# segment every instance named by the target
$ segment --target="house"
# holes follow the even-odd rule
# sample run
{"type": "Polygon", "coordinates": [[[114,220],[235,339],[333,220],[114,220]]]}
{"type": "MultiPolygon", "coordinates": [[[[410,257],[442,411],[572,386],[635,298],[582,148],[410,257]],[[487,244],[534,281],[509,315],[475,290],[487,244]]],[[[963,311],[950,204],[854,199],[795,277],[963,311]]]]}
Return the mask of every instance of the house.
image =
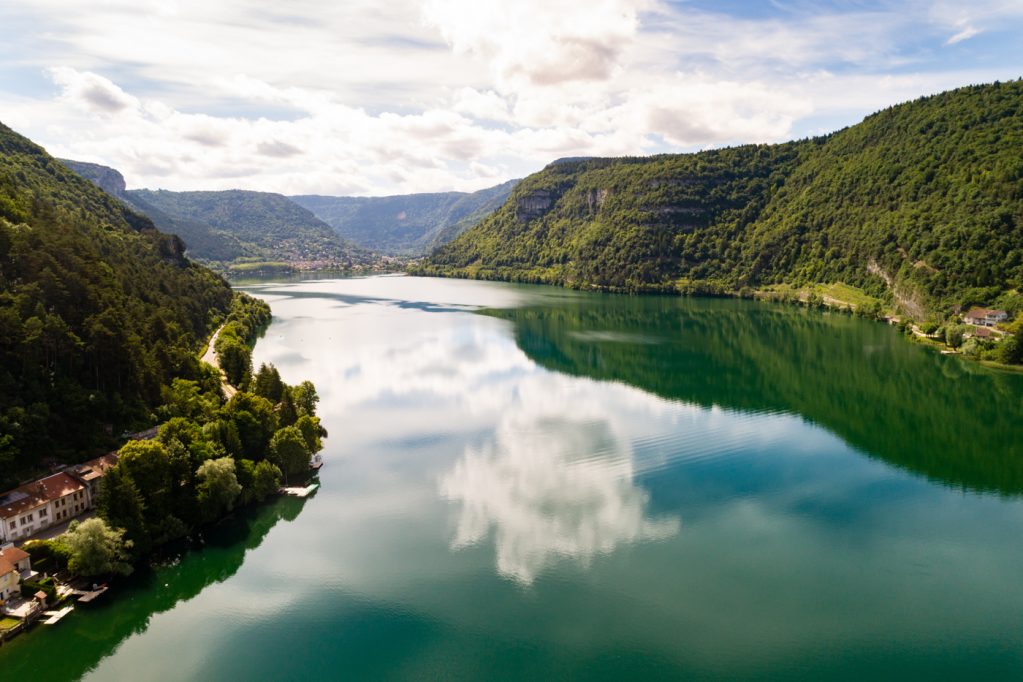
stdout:
{"type": "Polygon", "coordinates": [[[15,567],[18,572],[22,581],[30,580],[36,577],[37,573],[32,570],[31,565],[31,559],[28,553],[23,550],[12,545],[8,545],[0,549],[0,560],[6,561],[15,567]]]}
{"type": "Polygon", "coordinates": [[[20,595],[20,584],[21,578],[20,573],[14,565],[5,559],[0,558],[0,605],[4,604],[13,596],[20,595]]]}
{"type": "Polygon", "coordinates": [[[118,458],[116,451],[72,467],[66,471],[80,481],[86,487],[88,508],[96,507],[99,482],[108,470],[117,464],[118,458]]]}
{"type": "Polygon", "coordinates": [[[9,545],[0,549],[0,604],[4,603],[12,597],[20,595],[20,585],[22,581],[34,578],[37,574],[32,571],[30,558],[28,554],[20,549],[9,545]]]}
{"type": "Polygon", "coordinates": [[[964,316],[965,322],[973,325],[980,326],[993,327],[998,323],[1007,320],[1008,316],[1008,311],[975,307],[969,310],[964,316]]]}
{"type": "Polygon", "coordinates": [[[79,515],[91,507],[88,490],[84,484],[66,472],[61,472],[17,488],[0,495],[0,544],[27,538],[33,534],[79,515]]]}

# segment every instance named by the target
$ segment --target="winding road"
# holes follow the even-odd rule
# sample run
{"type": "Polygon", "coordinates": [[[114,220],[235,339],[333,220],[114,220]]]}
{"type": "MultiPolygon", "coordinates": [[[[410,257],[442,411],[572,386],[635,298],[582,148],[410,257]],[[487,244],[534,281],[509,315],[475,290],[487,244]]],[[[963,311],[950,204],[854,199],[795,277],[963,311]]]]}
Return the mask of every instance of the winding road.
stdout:
{"type": "Polygon", "coordinates": [[[215,351],[215,343],[223,327],[223,325],[215,331],[208,343],[207,349],[201,357],[201,361],[209,364],[218,369],[220,373],[222,381],[222,388],[227,399],[229,400],[237,393],[237,389],[228,382],[226,374],[219,364],[219,360],[215,351]]]}

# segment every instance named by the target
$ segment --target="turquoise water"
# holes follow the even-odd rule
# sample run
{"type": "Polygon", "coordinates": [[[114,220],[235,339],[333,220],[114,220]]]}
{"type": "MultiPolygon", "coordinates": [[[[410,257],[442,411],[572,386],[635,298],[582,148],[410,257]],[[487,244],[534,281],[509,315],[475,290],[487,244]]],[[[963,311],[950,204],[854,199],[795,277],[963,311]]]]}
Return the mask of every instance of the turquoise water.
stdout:
{"type": "Polygon", "coordinates": [[[288,381],[315,380],[328,437],[320,490],[308,500],[285,499],[240,516],[204,534],[201,547],[120,587],[112,600],[0,648],[0,670],[12,679],[163,680],[454,679],[1009,679],[1023,677],[1023,376],[997,373],[911,345],[889,328],[840,315],[741,301],[593,295],[542,287],[399,277],[250,285],[247,290],[271,303],[275,320],[256,348],[256,362],[274,362],[288,381]]]}

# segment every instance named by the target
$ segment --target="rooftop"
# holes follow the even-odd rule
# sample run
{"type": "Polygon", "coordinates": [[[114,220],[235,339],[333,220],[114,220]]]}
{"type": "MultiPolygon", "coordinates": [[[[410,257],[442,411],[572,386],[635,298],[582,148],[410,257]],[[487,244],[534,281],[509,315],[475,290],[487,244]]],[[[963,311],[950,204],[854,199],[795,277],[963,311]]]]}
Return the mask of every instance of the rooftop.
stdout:
{"type": "Polygon", "coordinates": [[[39,480],[23,485],[0,496],[0,519],[18,515],[75,492],[84,490],[83,484],[64,471],[39,480]]]}
{"type": "Polygon", "coordinates": [[[981,307],[974,307],[966,312],[965,316],[969,318],[983,318],[989,316],[998,316],[1007,315],[1007,311],[996,309],[989,309],[981,307]]]}
{"type": "Polygon", "coordinates": [[[29,558],[29,554],[20,548],[14,547],[9,547],[0,551],[0,560],[4,560],[13,564],[24,559],[29,558]]]}
{"type": "Polygon", "coordinates": [[[110,453],[100,457],[84,462],[71,468],[71,472],[79,479],[89,482],[100,478],[111,468],[116,465],[118,458],[116,453],[110,453]]]}

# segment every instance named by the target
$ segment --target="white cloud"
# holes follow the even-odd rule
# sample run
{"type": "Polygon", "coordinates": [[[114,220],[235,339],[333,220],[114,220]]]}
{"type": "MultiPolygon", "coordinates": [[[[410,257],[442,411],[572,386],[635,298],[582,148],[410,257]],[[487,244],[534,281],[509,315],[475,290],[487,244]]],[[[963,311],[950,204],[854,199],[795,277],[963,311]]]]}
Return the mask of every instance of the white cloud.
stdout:
{"type": "Polygon", "coordinates": [[[798,12],[779,6],[769,19],[733,16],[655,0],[448,0],[324,3],[297,0],[283,7],[268,0],[184,0],[140,6],[122,1],[88,5],[68,0],[37,0],[0,6],[0,24],[25,28],[12,31],[10,49],[19,54],[18,73],[47,73],[59,92],[51,96],[43,83],[23,92],[0,93],[3,121],[64,156],[114,165],[124,172],[129,185],[181,189],[237,187],[295,193],[379,194],[478,188],[539,169],[558,155],[622,155],[689,150],[725,144],[780,141],[851,123],[882,106],[967,83],[1019,76],[1023,55],[1006,56],[1002,68],[931,66],[939,47],[970,39],[973,52],[986,43],[980,38],[1023,20],[1023,4],[1007,0],[978,0],[967,7],[949,0],[923,0],[869,10],[824,11],[800,4],[798,12]]]}
{"type": "Polygon", "coordinates": [[[571,81],[598,81],[608,79],[619,66],[619,58],[624,47],[635,38],[639,25],[639,13],[650,4],[642,0],[520,0],[516,2],[482,2],[478,0],[427,0],[422,8],[426,23],[437,27],[456,52],[483,58],[490,66],[499,88],[507,90],[526,85],[549,86],[571,81]]]}
{"type": "Polygon", "coordinates": [[[96,74],[79,72],[67,67],[54,67],[50,72],[52,79],[62,90],[62,100],[81,110],[102,114],[114,114],[131,109],[137,109],[139,103],[137,99],[126,93],[111,81],[96,74]]]}
{"type": "Polygon", "coordinates": [[[952,36],[946,41],[945,45],[953,45],[976,36],[983,32],[982,30],[970,25],[966,25],[958,32],[952,36]]]}

